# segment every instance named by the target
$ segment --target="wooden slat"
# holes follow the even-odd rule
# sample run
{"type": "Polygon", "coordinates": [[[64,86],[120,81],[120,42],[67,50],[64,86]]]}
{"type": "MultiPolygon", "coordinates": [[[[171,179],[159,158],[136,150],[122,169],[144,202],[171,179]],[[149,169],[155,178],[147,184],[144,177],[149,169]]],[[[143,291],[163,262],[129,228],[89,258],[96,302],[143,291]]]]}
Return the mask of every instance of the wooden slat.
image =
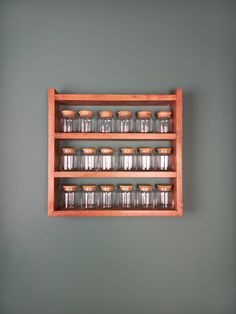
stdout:
{"type": "Polygon", "coordinates": [[[165,105],[169,105],[169,103],[173,103],[176,99],[176,94],[162,94],[164,95],[158,94],[122,94],[58,94],[54,97],[56,101],[65,105],[83,105],[112,106],[112,105],[119,106],[147,106],[154,105],[152,106],[165,105]]]}
{"type": "Polygon", "coordinates": [[[176,100],[176,105],[174,109],[175,120],[176,126],[176,149],[175,147],[176,152],[175,157],[176,155],[176,162],[175,160],[176,166],[175,164],[176,168],[177,176],[175,180],[175,187],[174,187],[176,194],[176,203],[175,205],[179,214],[182,215],[183,213],[183,185],[182,158],[182,143],[183,139],[182,122],[182,89],[177,89],[176,94],[177,99],[176,100]]]}
{"type": "Polygon", "coordinates": [[[71,217],[76,216],[107,216],[156,216],[181,216],[181,212],[180,214],[177,210],[148,210],[143,209],[125,210],[119,210],[115,209],[105,210],[98,209],[94,210],[84,210],[78,209],[80,210],[61,210],[55,211],[50,214],[50,216],[56,217],[71,216],[71,217]]]}
{"type": "Polygon", "coordinates": [[[54,177],[59,178],[126,178],[130,177],[131,178],[175,178],[176,176],[176,172],[172,171],[58,171],[54,173],[54,177]]]}
{"type": "Polygon", "coordinates": [[[53,213],[55,206],[55,181],[54,177],[55,161],[55,142],[54,138],[55,128],[55,118],[56,114],[55,109],[55,89],[49,89],[48,92],[48,215],[50,215],[53,213]]]}
{"type": "Polygon", "coordinates": [[[174,133],[164,133],[166,134],[160,133],[56,133],[55,136],[56,139],[71,140],[175,140],[176,138],[176,134],[174,133]]]}

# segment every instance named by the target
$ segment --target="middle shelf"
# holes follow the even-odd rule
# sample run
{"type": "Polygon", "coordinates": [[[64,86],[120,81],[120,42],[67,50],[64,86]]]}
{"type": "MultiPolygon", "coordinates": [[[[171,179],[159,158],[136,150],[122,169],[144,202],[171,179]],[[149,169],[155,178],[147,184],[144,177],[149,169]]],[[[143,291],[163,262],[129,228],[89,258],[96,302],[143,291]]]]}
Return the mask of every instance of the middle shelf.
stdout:
{"type": "Polygon", "coordinates": [[[54,177],[57,178],[176,178],[176,172],[174,171],[55,171],[54,173],[54,177]]]}
{"type": "Polygon", "coordinates": [[[55,133],[55,139],[62,140],[175,140],[176,138],[176,133],[55,133]]]}

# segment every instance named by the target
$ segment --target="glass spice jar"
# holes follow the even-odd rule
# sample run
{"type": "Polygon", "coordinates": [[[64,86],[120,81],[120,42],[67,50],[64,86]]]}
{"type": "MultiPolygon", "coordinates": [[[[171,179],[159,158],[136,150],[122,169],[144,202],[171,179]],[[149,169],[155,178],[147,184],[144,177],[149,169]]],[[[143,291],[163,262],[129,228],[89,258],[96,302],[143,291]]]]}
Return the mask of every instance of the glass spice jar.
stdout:
{"type": "Polygon", "coordinates": [[[99,150],[100,152],[98,158],[98,169],[106,171],[109,170],[113,170],[115,169],[116,161],[116,157],[114,153],[114,148],[100,148],[99,150]]]}
{"type": "Polygon", "coordinates": [[[114,186],[112,185],[100,185],[99,205],[103,208],[112,208],[115,204],[115,197],[114,186]]]}
{"type": "Polygon", "coordinates": [[[139,151],[138,158],[138,169],[141,170],[145,171],[149,170],[153,170],[154,168],[154,156],[153,154],[154,148],[146,147],[141,147],[143,148],[138,148],[138,153],[139,151]]]}
{"type": "Polygon", "coordinates": [[[61,207],[66,209],[79,207],[80,206],[79,201],[78,190],[78,186],[76,185],[64,185],[62,186],[61,197],[61,207]]]}
{"type": "Polygon", "coordinates": [[[136,170],[137,166],[137,159],[136,152],[136,148],[130,147],[122,147],[124,148],[120,148],[119,162],[119,166],[120,170],[136,170]]]}
{"type": "Polygon", "coordinates": [[[81,110],[77,113],[79,114],[78,127],[78,132],[86,133],[90,133],[95,131],[95,124],[94,115],[93,111],[89,110],[81,110]]]}
{"type": "Polygon", "coordinates": [[[156,198],[156,204],[157,208],[164,209],[173,209],[174,207],[173,193],[172,188],[173,188],[172,185],[157,185],[156,198]]]}
{"type": "Polygon", "coordinates": [[[148,111],[139,111],[138,113],[137,111],[136,127],[136,131],[142,133],[149,133],[153,131],[153,125],[152,112],[148,111]]]}
{"type": "Polygon", "coordinates": [[[154,206],[154,199],[153,186],[151,185],[138,185],[137,200],[137,206],[141,208],[153,208],[154,206]]]}
{"type": "Polygon", "coordinates": [[[110,133],[114,132],[114,122],[115,124],[113,117],[113,112],[108,110],[106,111],[101,111],[98,113],[99,117],[98,122],[98,132],[103,133],[110,133]]]}
{"type": "Polygon", "coordinates": [[[78,167],[78,162],[77,149],[75,148],[63,148],[61,149],[60,164],[60,170],[67,171],[72,170],[76,170],[78,167]]]}
{"type": "Polygon", "coordinates": [[[81,154],[80,161],[81,159],[81,170],[84,170],[93,171],[97,169],[97,163],[96,148],[92,148],[90,147],[88,148],[81,148],[82,153],[81,154]]]}
{"type": "Polygon", "coordinates": [[[157,151],[156,162],[156,167],[154,167],[158,170],[165,171],[171,170],[173,167],[173,163],[172,148],[157,148],[156,151],[157,151]]]}
{"type": "Polygon", "coordinates": [[[77,112],[73,110],[62,110],[61,113],[61,131],[64,132],[69,132],[69,133],[73,132],[77,132],[77,112]]]}
{"type": "Polygon", "coordinates": [[[82,208],[88,209],[95,208],[98,206],[98,202],[97,187],[96,185],[82,185],[82,208]]]}
{"type": "Polygon", "coordinates": [[[156,113],[157,117],[157,118],[155,122],[155,131],[159,133],[169,133],[173,132],[173,122],[171,116],[172,118],[172,111],[160,111],[156,113]]]}
{"type": "Polygon", "coordinates": [[[126,133],[133,132],[134,130],[134,122],[132,118],[132,112],[130,111],[126,111],[127,110],[123,111],[119,111],[117,114],[118,117],[116,121],[116,126],[117,132],[122,133],[126,133]]]}
{"type": "Polygon", "coordinates": [[[134,208],[135,206],[135,194],[133,185],[119,185],[118,198],[118,206],[122,208],[134,208]]]}

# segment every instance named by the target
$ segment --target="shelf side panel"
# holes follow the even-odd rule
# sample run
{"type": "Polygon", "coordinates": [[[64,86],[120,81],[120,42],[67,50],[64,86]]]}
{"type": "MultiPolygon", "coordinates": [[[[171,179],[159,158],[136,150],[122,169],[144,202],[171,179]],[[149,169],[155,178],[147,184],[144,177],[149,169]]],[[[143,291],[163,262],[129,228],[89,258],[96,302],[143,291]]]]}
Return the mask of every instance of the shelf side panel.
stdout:
{"type": "Polygon", "coordinates": [[[176,94],[176,105],[173,109],[175,118],[176,145],[175,149],[176,153],[176,161],[175,159],[176,166],[176,170],[177,176],[175,180],[175,191],[176,206],[177,210],[181,216],[183,213],[183,177],[182,162],[183,164],[182,155],[183,131],[182,128],[183,127],[182,118],[183,113],[182,106],[182,89],[177,89],[176,94]]]}
{"type": "Polygon", "coordinates": [[[55,137],[54,139],[56,121],[55,120],[56,115],[55,108],[55,93],[56,93],[55,89],[50,88],[49,90],[48,88],[48,213],[49,217],[53,212],[55,207],[55,192],[56,194],[55,185],[54,175],[55,163],[55,137]]]}

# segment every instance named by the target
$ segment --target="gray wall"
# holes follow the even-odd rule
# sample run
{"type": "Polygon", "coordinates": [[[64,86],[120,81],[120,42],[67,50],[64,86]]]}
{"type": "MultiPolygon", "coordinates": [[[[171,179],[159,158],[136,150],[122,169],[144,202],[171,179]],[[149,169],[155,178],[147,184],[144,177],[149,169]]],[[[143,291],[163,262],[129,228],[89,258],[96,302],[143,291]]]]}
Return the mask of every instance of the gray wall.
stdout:
{"type": "Polygon", "coordinates": [[[1,53],[0,62],[0,304],[0,314],[38,314],[110,313],[223,314],[236,313],[235,240],[235,191],[233,174],[235,141],[234,137],[236,65],[236,5],[235,1],[48,1],[6,1],[1,1],[0,16],[1,53]],[[56,87],[59,91],[76,92],[167,92],[177,87],[182,87],[184,91],[184,197],[185,216],[181,218],[47,218],[47,87],[56,87]]]}

